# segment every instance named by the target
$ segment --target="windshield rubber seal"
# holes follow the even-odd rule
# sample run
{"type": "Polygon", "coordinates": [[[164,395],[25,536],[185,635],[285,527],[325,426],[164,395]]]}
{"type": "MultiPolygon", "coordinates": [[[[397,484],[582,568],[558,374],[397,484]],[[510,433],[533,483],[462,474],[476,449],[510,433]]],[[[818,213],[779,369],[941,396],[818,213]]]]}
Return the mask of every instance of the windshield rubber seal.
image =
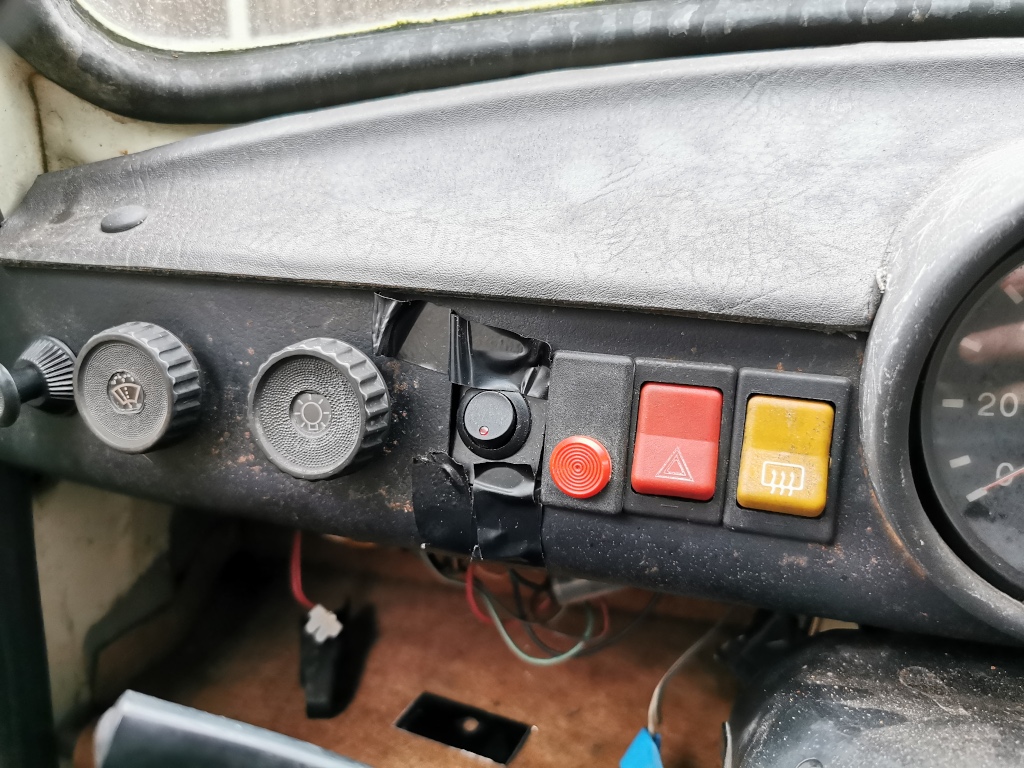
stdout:
{"type": "Polygon", "coordinates": [[[851,9],[847,0],[802,0],[790,3],[753,3],[743,0],[697,3],[674,0],[657,0],[579,5],[560,9],[475,16],[463,20],[403,26],[377,31],[246,50],[210,53],[162,51],[117,37],[70,0],[0,0],[0,35],[42,75],[89,102],[127,117],[165,123],[234,123],[392,95],[559,69],[707,54],[869,42],[1024,36],[1024,0],[1012,0],[1000,10],[968,0],[955,0],[938,11],[919,11],[915,0],[899,0],[896,5],[873,9],[866,1],[851,9]]]}

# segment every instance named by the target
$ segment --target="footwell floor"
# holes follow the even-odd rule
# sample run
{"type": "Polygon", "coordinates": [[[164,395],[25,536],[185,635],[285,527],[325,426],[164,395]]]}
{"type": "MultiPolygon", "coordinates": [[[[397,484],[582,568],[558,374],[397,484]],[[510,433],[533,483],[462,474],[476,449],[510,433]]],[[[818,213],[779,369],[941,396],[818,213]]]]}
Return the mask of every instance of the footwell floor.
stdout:
{"type": "MultiPolygon", "coordinates": [[[[302,739],[378,768],[485,766],[487,762],[395,728],[395,721],[420,692],[429,691],[535,726],[512,765],[521,768],[615,766],[638,730],[644,726],[652,688],[683,649],[707,629],[707,620],[672,617],[671,601],[620,643],[596,655],[549,668],[530,667],[511,656],[492,627],[483,625],[468,612],[462,591],[437,583],[378,574],[331,573],[321,568],[307,576],[307,593],[330,607],[357,590],[376,605],[380,635],[370,654],[358,693],[348,710],[331,720],[307,720],[298,679],[298,625],[302,614],[283,589],[272,589],[219,631],[218,641],[203,643],[201,625],[198,639],[137,682],[137,690],[302,739]]],[[[721,728],[734,693],[729,676],[706,654],[673,681],[664,704],[664,761],[667,768],[716,768],[721,765],[721,728]]],[[[84,734],[75,752],[75,768],[92,766],[89,733],[84,734]]],[[[628,612],[614,616],[617,625],[629,622],[628,612]]]]}

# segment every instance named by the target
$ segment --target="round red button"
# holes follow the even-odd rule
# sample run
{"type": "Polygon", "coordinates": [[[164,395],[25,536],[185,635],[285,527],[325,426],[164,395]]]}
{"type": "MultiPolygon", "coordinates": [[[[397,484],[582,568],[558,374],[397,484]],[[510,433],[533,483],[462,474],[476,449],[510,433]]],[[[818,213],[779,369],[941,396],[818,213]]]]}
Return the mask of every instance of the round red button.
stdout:
{"type": "Polygon", "coordinates": [[[592,497],[604,489],[609,481],[612,467],[609,453],[603,444],[590,437],[578,435],[568,437],[559,442],[551,452],[549,460],[549,468],[553,482],[563,493],[574,498],[583,499],[592,497]]]}

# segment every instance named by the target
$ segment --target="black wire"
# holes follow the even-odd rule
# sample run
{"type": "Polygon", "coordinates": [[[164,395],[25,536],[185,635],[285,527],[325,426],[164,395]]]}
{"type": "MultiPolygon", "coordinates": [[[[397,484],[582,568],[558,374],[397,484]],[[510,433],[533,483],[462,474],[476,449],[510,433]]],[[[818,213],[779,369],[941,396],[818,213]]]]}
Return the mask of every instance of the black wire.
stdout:
{"type": "Polygon", "coordinates": [[[646,618],[652,613],[662,597],[660,593],[655,593],[647,604],[632,620],[629,624],[617,633],[596,642],[575,657],[580,658],[596,654],[621,641],[643,623],[646,618]]]}
{"type": "Polygon", "coordinates": [[[509,569],[510,576],[514,575],[515,579],[536,591],[550,591],[550,581],[547,579],[539,583],[533,581],[523,576],[513,569],[509,569]]]}
{"type": "Polygon", "coordinates": [[[521,592],[521,581],[519,575],[514,571],[509,570],[510,581],[512,586],[513,598],[517,613],[517,619],[526,620],[526,614],[521,592]]]}
{"type": "Polygon", "coordinates": [[[537,634],[531,622],[527,621],[522,597],[520,580],[521,578],[514,570],[510,570],[509,575],[512,586],[513,596],[517,611],[523,622],[523,626],[526,633],[529,638],[538,648],[552,656],[558,655],[564,652],[554,648],[543,641],[537,634]]]}
{"type": "MultiPolygon", "coordinates": [[[[454,586],[464,586],[464,580],[458,578],[446,572],[447,568],[447,564],[440,563],[440,556],[428,551],[422,551],[422,558],[426,565],[439,577],[444,581],[451,583],[454,586]]],[[[452,559],[444,556],[446,560],[450,561],[452,559]]]]}
{"type": "MultiPolygon", "coordinates": [[[[510,569],[509,573],[516,587],[513,596],[516,601],[515,609],[511,610],[488,589],[480,580],[474,578],[474,589],[482,594],[498,609],[505,614],[519,621],[532,632],[531,624],[541,623],[531,619],[525,609],[516,579],[527,581],[514,571],[510,569]]],[[[439,562],[439,558],[430,552],[424,552],[424,559],[429,567],[441,578],[454,586],[464,587],[464,578],[460,578],[452,574],[445,573],[446,567],[439,562]]],[[[538,585],[532,582],[527,582],[538,594],[540,590],[549,591],[546,585],[538,585]]],[[[551,650],[552,655],[558,655],[563,651],[551,650]]],[[[581,636],[568,636],[578,641],[581,636]]],[[[450,563],[452,558],[445,557],[450,563]]]]}
{"type": "Polygon", "coordinates": [[[521,614],[518,608],[511,609],[495,596],[493,592],[478,580],[474,579],[474,589],[482,594],[502,613],[521,623],[525,626],[539,623],[534,622],[527,618],[521,618],[521,614]]]}

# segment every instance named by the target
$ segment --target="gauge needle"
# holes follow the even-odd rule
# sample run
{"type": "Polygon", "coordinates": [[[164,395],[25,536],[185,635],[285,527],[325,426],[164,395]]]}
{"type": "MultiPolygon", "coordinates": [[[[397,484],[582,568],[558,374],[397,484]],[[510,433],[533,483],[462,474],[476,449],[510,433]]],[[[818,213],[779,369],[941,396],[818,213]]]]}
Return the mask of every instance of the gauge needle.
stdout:
{"type": "Polygon", "coordinates": [[[997,486],[1008,485],[1011,480],[1019,475],[1024,474],[1024,466],[989,484],[967,494],[966,498],[970,503],[986,495],[991,490],[997,486]]]}

